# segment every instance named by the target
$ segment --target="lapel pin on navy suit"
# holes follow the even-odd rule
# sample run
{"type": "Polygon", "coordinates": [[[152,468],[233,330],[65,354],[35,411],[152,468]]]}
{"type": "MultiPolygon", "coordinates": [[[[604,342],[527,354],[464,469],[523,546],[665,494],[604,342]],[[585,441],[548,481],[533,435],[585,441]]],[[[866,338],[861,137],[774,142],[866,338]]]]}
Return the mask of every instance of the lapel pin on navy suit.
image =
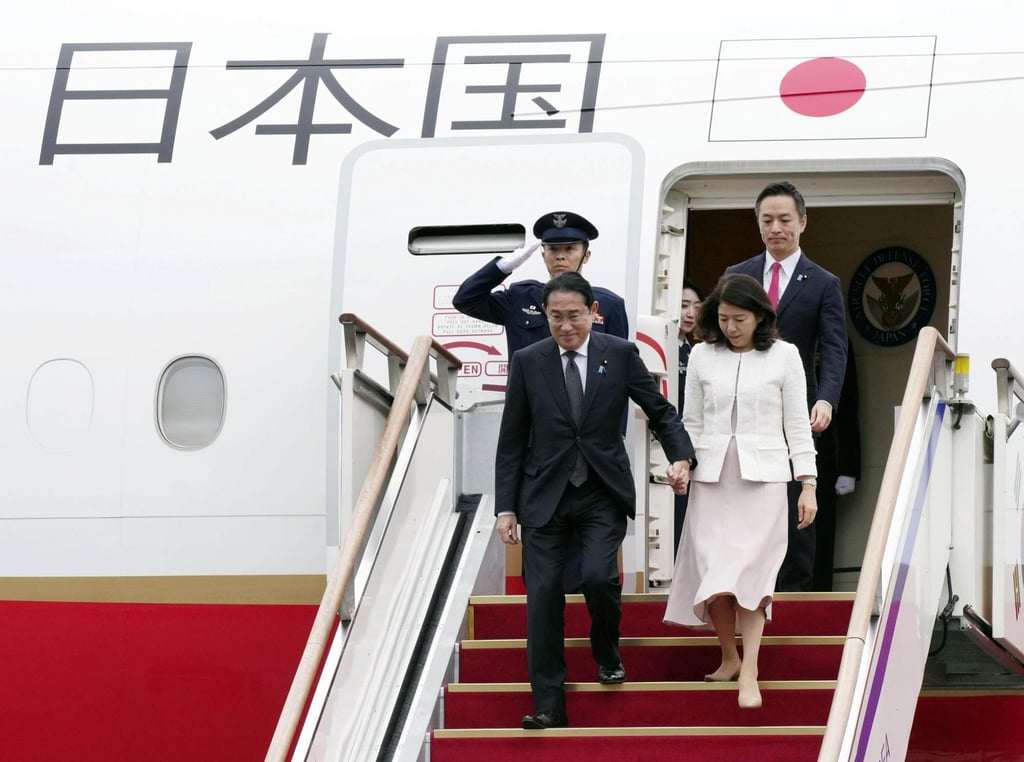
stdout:
{"type": "Polygon", "coordinates": [[[801,274],[797,275],[796,279],[798,282],[803,281],[809,279],[809,275],[801,273],[801,274]]]}
{"type": "Polygon", "coordinates": [[[597,372],[600,375],[604,375],[606,372],[606,367],[608,363],[607,359],[603,358],[597,372]]]}

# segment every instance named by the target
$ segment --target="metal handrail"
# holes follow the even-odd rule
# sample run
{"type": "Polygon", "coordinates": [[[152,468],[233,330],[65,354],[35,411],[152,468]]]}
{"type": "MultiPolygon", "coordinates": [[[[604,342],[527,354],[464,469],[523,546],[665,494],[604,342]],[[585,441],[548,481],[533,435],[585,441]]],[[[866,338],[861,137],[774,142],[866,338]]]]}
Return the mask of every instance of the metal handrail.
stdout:
{"type": "MultiPolygon", "coordinates": [[[[411,414],[412,404],[421,397],[430,377],[440,398],[454,398],[456,374],[462,362],[426,335],[418,337],[408,355],[365,322],[347,312],[340,319],[343,324],[350,325],[387,356],[401,359],[394,402],[387,417],[384,430],[354,508],[351,523],[339,549],[333,572],[330,576],[265,758],[266,762],[284,762],[292,745],[338,616],[344,594],[352,579],[383,494],[400,443],[411,414]],[[429,373],[429,360],[433,357],[439,366],[437,377],[429,373]]],[[[357,337],[353,334],[353,352],[357,337]]]]}
{"type": "Polygon", "coordinates": [[[852,708],[874,606],[875,595],[880,583],[885,544],[890,531],[901,481],[909,459],[911,444],[917,423],[921,400],[929,396],[933,386],[948,390],[950,379],[941,377],[939,371],[946,369],[946,363],[955,360],[956,354],[933,327],[925,327],[919,333],[900,412],[879,491],[867,542],[831,707],[817,762],[838,762],[847,725],[852,708]],[[944,361],[935,356],[940,353],[945,355],[944,361]]]}
{"type": "Polygon", "coordinates": [[[1007,438],[1021,422],[1014,414],[1014,399],[1024,401],[1024,378],[1008,359],[1002,358],[997,358],[992,361],[991,366],[996,373],[997,379],[997,401],[998,413],[1010,419],[1007,430],[1007,438]]]}
{"type": "MultiPolygon", "coordinates": [[[[347,368],[362,368],[365,346],[368,343],[383,354],[387,358],[390,388],[392,392],[396,390],[404,368],[408,362],[409,355],[366,321],[352,313],[342,313],[338,318],[344,329],[344,345],[347,368]]],[[[461,361],[435,340],[431,340],[430,355],[439,367],[437,373],[429,373],[429,380],[437,396],[451,407],[456,391],[457,370],[461,367],[461,361]]],[[[425,390],[421,388],[418,392],[416,398],[418,404],[425,404],[425,390]]]]}

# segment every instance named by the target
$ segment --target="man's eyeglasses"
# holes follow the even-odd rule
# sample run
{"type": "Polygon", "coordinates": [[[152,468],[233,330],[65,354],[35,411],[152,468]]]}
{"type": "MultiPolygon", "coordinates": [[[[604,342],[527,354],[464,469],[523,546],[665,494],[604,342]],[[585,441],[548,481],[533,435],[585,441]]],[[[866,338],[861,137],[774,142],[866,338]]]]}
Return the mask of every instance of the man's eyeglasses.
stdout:
{"type": "Polygon", "coordinates": [[[557,314],[547,314],[547,320],[552,324],[558,325],[567,322],[574,324],[579,324],[585,321],[591,313],[588,312],[578,312],[565,315],[557,314]]]}

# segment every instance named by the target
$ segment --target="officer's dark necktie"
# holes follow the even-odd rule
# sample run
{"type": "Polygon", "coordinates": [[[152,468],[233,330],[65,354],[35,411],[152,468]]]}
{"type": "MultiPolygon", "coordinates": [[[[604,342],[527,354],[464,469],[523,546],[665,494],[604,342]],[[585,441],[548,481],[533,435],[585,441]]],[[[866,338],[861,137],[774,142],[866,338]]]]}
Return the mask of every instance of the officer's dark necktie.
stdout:
{"type": "Polygon", "coordinates": [[[688,361],[692,347],[689,341],[685,341],[679,345],[679,369],[681,373],[685,372],[688,364],[688,361]]]}
{"type": "MultiPolygon", "coordinates": [[[[579,371],[575,361],[577,353],[573,351],[566,351],[565,356],[567,361],[565,371],[565,380],[570,409],[577,428],[582,424],[582,409],[584,393],[579,371]]],[[[581,451],[577,442],[576,452],[570,472],[570,482],[577,487],[587,480],[588,470],[587,462],[581,451]]]]}

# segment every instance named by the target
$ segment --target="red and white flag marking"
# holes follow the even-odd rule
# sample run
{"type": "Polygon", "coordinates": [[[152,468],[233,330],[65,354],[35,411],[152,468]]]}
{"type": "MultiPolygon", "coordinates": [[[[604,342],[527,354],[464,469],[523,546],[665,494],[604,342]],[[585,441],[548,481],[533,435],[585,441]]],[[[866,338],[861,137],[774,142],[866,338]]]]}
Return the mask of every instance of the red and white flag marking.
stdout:
{"type": "Polygon", "coordinates": [[[721,42],[709,134],[709,141],[797,140],[879,138],[913,138],[926,137],[936,42],[935,36],[879,37],[752,40],[726,40],[721,42]]]}

